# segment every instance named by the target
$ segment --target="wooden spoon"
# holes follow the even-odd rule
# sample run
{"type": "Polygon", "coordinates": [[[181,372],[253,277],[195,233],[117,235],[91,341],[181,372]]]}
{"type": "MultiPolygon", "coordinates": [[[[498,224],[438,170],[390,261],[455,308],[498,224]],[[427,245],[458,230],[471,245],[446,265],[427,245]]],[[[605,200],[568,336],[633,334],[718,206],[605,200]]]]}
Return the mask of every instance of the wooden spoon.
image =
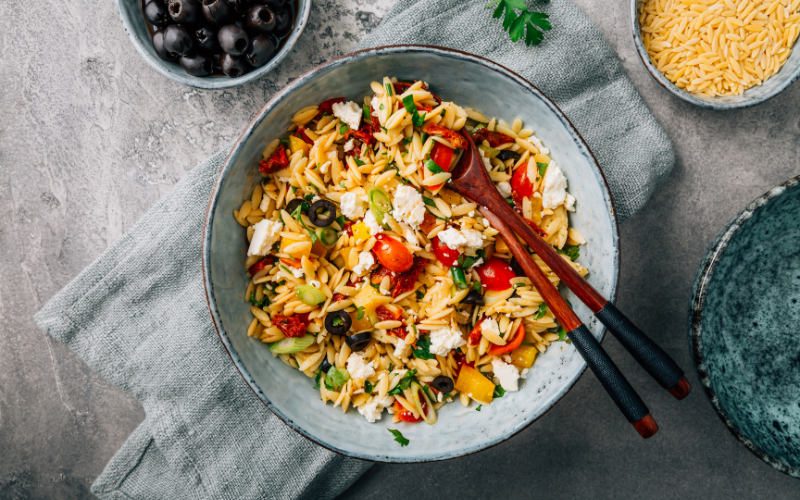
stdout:
{"type": "MultiPolygon", "coordinates": [[[[448,187],[477,203],[483,212],[492,212],[510,228],[509,234],[502,234],[507,243],[516,239],[514,233],[518,234],[548,266],[578,297],[612,333],[636,360],[657,382],[677,399],[681,400],[689,394],[691,387],[683,371],[674,360],[586,281],[577,271],[559,255],[552,246],[540,238],[520,215],[510,207],[497,190],[488,174],[471,136],[462,129],[462,134],[469,144],[451,171],[452,181],[448,187]]],[[[515,254],[516,259],[521,262],[520,257],[515,254]]]]}

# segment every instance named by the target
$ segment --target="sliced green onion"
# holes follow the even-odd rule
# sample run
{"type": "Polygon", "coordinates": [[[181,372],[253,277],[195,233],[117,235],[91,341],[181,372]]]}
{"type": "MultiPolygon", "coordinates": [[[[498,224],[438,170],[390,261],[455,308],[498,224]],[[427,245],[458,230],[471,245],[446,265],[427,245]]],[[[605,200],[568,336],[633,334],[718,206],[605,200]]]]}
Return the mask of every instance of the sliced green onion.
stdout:
{"type": "Polygon", "coordinates": [[[486,128],[488,124],[480,123],[476,123],[476,125],[471,129],[471,133],[473,133],[477,132],[477,130],[484,128],[486,128]]]}
{"type": "Polygon", "coordinates": [[[450,269],[452,278],[455,286],[460,290],[467,289],[469,286],[466,279],[464,271],[461,267],[456,266],[452,266],[450,269]]]}
{"type": "Polygon", "coordinates": [[[384,224],[384,215],[390,212],[392,208],[390,200],[386,192],[381,187],[373,187],[368,192],[370,210],[371,210],[377,222],[382,225],[384,224]]]}
{"type": "Polygon", "coordinates": [[[497,156],[500,152],[500,150],[482,144],[478,146],[478,147],[484,151],[488,157],[493,158],[497,156]]]}
{"type": "Polygon", "coordinates": [[[374,311],[368,314],[368,318],[370,322],[373,326],[380,322],[380,320],[377,315],[378,314],[374,311]]]}
{"type": "Polygon", "coordinates": [[[325,293],[310,285],[300,285],[296,291],[297,298],[308,305],[317,305],[324,302],[326,299],[325,293]]]}
{"type": "Polygon", "coordinates": [[[326,227],[317,229],[317,234],[322,244],[328,247],[335,245],[338,240],[337,234],[335,230],[330,227],[326,227]]]}
{"type": "Polygon", "coordinates": [[[364,104],[363,107],[363,120],[369,123],[371,122],[371,109],[369,104],[364,104]]]}
{"type": "Polygon", "coordinates": [[[350,130],[348,126],[346,125],[342,125],[339,129],[339,135],[341,135],[343,136],[350,130]]]}
{"type": "Polygon", "coordinates": [[[344,385],[350,378],[350,374],[346,369],[342,368],[331,367],[328,372],[325,378],[326,386],[340,387],[344,385]]]}
{"type": "Polygon", "coordinates": [[[384,85],[388,96],[392,96],[394,95],[394,91],[393,86],[391,83],[388,83],[384,85]]]}
{"type": "Polygon", "coordinates": [[[315,341],[315,337],[307,334],[302,337],[288,337],[274,343],[270,344],[270,350],[275,353],[280,354],[293,354],[302,351],[312,345],[315,341]]]}

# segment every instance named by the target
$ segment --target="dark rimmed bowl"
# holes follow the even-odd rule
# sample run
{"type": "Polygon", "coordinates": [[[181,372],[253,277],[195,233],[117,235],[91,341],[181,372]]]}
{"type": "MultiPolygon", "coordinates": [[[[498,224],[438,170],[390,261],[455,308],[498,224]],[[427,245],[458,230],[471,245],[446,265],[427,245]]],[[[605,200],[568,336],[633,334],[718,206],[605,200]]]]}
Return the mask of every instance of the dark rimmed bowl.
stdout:
{"type": "Polygon", "coordinates": [[[699,269],[690,308],[689,341],[700,378],[712,405],[732,433],[755,455],[778,470],[800,479],[800,221],[800,175],[775,188],[751,203],[720,232],[699,269]]]}
{"type": "Polygon", "coordinates": [[[291,32],[283,41],[280,49],[273,59],[263,66],[255,69],[239,77],[215,76],[199,77],[188,74],[175,62],[164,61],[154,51],[151,38],[140,4],[140,0],[116,0],[119,16],[125,30],[135,49],[152,68],[163,76],[173,81],[186,86],[199,89],[212,90],[227,89],[251,82],[271,72],[290,52],[306,27],[311,5],[311,0],[296,0],[297,9],[295,23],[291,32]]]}
{"type": "Polygon", "coordinates": [[[657,69],[650,60],[642,42],[638,12],[638,6],[644,0],[631,0],[631,25],[633,41],[638,55],[647,70],[656,82],[669,92],[683,100],[703,108],[717,110],[730,110],[751,107],[762,103],[777,95],[791,85],[800,75],[800,52],[794,50],[780,70],[774,75],[761,85],[752,87],[744,91],[741,95],[733,96],[711,97],[689,93],[677,87],[657,69]]]}
{"type": "MultiPolygon", "coordinates": [[[[248,125],[229,154],[211,196],[203,238],[202,256],[205,288],[212,318],[221,340],[238,370],[255,393],[275,414],[302,435],[327,448],[355,458],[386,462],[421,462],[453,458],[482,450],[508,439],[536,420],[566,394],[587,366],[571,344],[557,343],[537,360],[519,392],[510,393],[479,411],[454,403],[441,409],[437,425],[391,423],[387,413],[377,423],[369,423],[352,408],[347,414],[321,403],[313,381],[272,356],[266,345],[245,335],[252,317],[243,295],[248,282],[244,267],[246,246],[245,231],[231,216],[261,179],[256,167],[267,142],[284,135],[294,113],[305,106],[342,95],[360,101],[369,90],[369,83],[386,75],[426,80],[440,97],[510,120],[518,116],[534,128],[568,177],[572,194],[577,198],[577,212],[571,216],[571,223],[587,237],[588,245],[582,248],[580,262],[590,269],[589,282],[605,296],[614,299],[618,278],[618,230],[612,197],[598,165],[582,138],[562,113],[546,96],[518,75],[486,59],[445,48],[418,46],[391,46],[359,51],[333,60],[306,73],[275,95],[248,125]],[[405,448],[394,442],[387,428],[398,429],[411,441],[405,448]]],[[[568,293],[580,317],[593,318],[589,310],[568,293]]],[[[598,338],[602,338],[604,328],[595,320],[588,325],[598,338]]]]}

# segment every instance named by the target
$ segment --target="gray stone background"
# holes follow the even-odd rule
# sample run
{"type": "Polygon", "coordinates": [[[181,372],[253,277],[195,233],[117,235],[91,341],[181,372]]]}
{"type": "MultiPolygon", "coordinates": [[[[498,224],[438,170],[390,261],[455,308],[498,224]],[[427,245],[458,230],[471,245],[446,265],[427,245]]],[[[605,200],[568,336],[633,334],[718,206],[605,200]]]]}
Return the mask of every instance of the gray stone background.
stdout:
{"type": "MultiPolygon", "coordinates": [[[[0,333],[0,499],[90,499],[89,485],[145,415],[137,401],[91,372],[74,354],[36,328],[31,317],[50,297],[128,229],[194,165],[234,138],[275,90],[306,69],[349,51],[363,34],[375,28],[392,3],[386,0],[315,0],[307,30],[273,85],[263,81],[228,91],[195,91],[169,82],[148,67],[130,45],[111,1],[69,0],[1,0],[0,5],[0,333]]],[[[619,306],[685,367],[696,391],[680,404],[648,378],[611,337],[603,344],[648,403],[662,430],[650,441],[642,441],[621,417],[592,374],[584,376],[566,398],[536,424],[508,442],[467,458],[425,465],[377,465],[342,496],[355,499],[419,497],[427,492],[443,498],[798,498],[800,483],[760,462],[731,436],[706,401],[690,359],[686,338],[686,315],[695,269],[718,229],[753,198],[800,172],[798,157],[800,84],[792,86],[775,99],[753,109],[723,113],[701,110],[668,95],[651,79],[637,59],[628,32],[628,1],[576,0],[616,49],[628,74],[674,142],[678,162],[665,186],[640,213],[621,227],[622,269],[619,306]]]]}

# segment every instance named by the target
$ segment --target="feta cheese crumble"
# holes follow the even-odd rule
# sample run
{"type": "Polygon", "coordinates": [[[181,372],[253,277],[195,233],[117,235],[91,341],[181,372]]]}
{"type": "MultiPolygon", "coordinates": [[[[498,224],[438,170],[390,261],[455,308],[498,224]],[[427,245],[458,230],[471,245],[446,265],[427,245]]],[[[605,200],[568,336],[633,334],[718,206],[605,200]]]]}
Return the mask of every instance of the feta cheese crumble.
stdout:
{"type": "Polygon", "coordinates": [[[363,380],[373,376],[376,373],[372,362],[368,363],[364,361],[363,353],[358,353],[352,352],[348,358],[347,363],[347,370],[352,378],[363,380]]]}
{"type": "Polygon", "coordinates": [[[401,185],[396,188],[394,195],[394,208],[393,215],[396,220],[405,222],[415,229],[423,222],[426,210],[421,194],[415,188],[405,185],[401,185]]]}
{"type": "Polygon", "coordinates": [[[503,198],[507,198],[511,196],[512,192],[510,184],[504,181],[497,184],[497,188],[503,198]]]}
{"type": "Polygon", "coordinates": [[[358,408],[358,412],[365,417],[368,422],[373,423],[377,420],[380,420],[382,415],[383,410],[383,406],[381,406],[379,401],[373,398],[370,402],[364,404],[358,408]]]}
{"type": "Polygon", "coordinates": [[[359,259],[358,264],[354,267],[353,271],[359,276],[365,274],[375,263],[372,253],[367,251],[368,252],[361,252],[359,255],[359,259]]]}
{"type": "Polygon", "coordinates": [[[466,344],[458,327],[451,326],[432,331],[430,335],[431,343],[429,351],[434,354],[445,356],[452,350],[462,346],[466,344]]]}
{"type": "Polygon", "coordinates": [[[343,122],[348,125],[349,128],[358,131],[362,115],[362,108],[354,102],[350,101],[346,103],[334,103],[332,106],[333,115],[338,118],[343,122]]]}
{"type": "Polygon", "coordinates": [[[500,334],[498,322],[493,318],[486,318],[481,323],[481,331],[486,333],[488,336],[494,335],[500,338],[500,334]]]}
{"type": "Polygon", "coordinates": [[[520,375],[517,369],[514,365],[508,364],[495,358],[492,362],[492,364],[494,375],[499,381],[503,389],[509,392],[519,391],[518,382],[520,375]]]}
{"type": "Polygon", "coordinates": [[[528,141],[538,148],[541,154],[546,155],[550,153],[550,151],[548,148],[544,147],[540,139],[534,136],[530,136],[528,141]]]}
{"type": "Polygon", "coordinates": [[[343,149],[346,153],[354,148],[354,138],[350,138],[344,145],[343,149]]]}
{"type": "Polygon", "coordinates": [[[302,269],[298,268],[292,270],[292,275],[298,279],[303,277],[304,275],[304,273],[302,269]]]}
{"type": "Polygon", "coordinates": [[[248,256],[264,256],[270,251],[272,247],[279,239],[279,234],[282,230],[283,226],[281,222],[277,221],[273,221],[265,219],[254,225],[254,232],[247,253],[248,256]]]}
{"type": "Polygon", "coordinates": [[[414,231],[410,229],[406,229],[404,233],[404,236],[408,242],[408,243],[412,245],[412,246],[419,247],[419,241],[414,231]]]}
{"type": "Polygon", "coordinates": [[[566,192],[567,186],[567,180],[558,166],[552,161],[547,168],[544,179],[544,186],[542,194],[544,209],[554,209],[563,204],[569,210],[574,211],[575,198],[566,192]]]}
{"type": "Polygon", "coordinates": [[[352,192],[347,192],[341,197],[340,205],[342,214],[347,218],[351,220],[356,220],[364,217],[366,210],[362,202],[357,194],[352,192]]]}
{"type": "Polygon", "coordinates": [[[369,229],[372,237],[382,232],[382,228],[376,219],[372,211],[370,210],[366,212],[366,216],[364,217],[363,221],[369,229]]]}
{"type": "Polygon", "coordinates": [[[409,356],[409,352],[406,352],[410,346],[406,343],[404,339],[398,338],[398,342],[395,346],[394,356],[397,358],[405,358],[409,356]]]}
{"type": "Polygon", "coordinates": [[[482,247],[483,243],[482,235],[479,231],[472,229],[463,229],[449,228],[438,233],[439,240],[448,247],[454,250],[458,250],[460,246],[472,249],[478,249],[482,247]]]}

